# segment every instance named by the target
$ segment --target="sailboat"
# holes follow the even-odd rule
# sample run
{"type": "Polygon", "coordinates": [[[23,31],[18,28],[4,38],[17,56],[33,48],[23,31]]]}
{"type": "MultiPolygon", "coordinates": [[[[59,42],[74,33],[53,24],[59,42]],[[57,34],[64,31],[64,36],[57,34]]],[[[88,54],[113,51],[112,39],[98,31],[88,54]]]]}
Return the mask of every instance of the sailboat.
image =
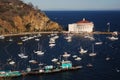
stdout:
{"type": "Polygon", "coordinates": [[[12,58],[11,58],[7,60],[10,65],[14,65],[15,63],[14,59],[13,61],[12,58]]]}
{"type": "Polygon", "coordinates": [[[38,42],[38,50],[33,52],[36,53],[38,55],[43,55],[44,53],[44,52],[40,50],[40,44],[38,42]]]}
{"type": "Polygon", "coordinates": [[[89,56],[92,56],[90,57],[95,56],[96,56],[96,53],[94,51],[94,45],[92,45],[92,53],[89,54],[89,56]]]}
{"type": "Polygon", "coordinates": [[[87,50],[85,50],[81,47],[80,46],[80,51],[78,51],[82,54],[87,53],[87,50]]]}
{"type": "Polygon", "coordinates": [[[103,43],[100,39],[100,38],[97,39],[99,40],[95,42],[95,45],[102,45],[103,43]]]}
{"type": "Polygon", "coordinates": [[[21,47],[21,50],[20,48],[21,53],[17,55],[21,58],[24,59],[28,58],[27,54],[26,56],[25,53],[25,48],[21,47]]]}

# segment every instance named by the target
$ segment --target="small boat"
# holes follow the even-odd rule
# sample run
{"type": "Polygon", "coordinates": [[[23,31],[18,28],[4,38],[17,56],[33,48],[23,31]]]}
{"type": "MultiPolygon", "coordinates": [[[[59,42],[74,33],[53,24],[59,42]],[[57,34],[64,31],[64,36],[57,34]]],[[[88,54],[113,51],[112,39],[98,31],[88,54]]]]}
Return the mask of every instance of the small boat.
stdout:
{"type": "Polygon", "coordinates": [[[0,71],[0,78],[4,78],[13,77],[17,77],[22,76],[22,73],[19,71],[0,71]]]}
{"type": "Polygon", "coordinates": [[[74,59],[77,61],[79,61],[83,59],[79,57],[78,57],[74,59]]]}
{"type": "Polygon", "coordinates": [[[94,57],[92,56],[96,56],[96,53],[90,53],[89,56],[94,57]]]}
{"type": "Polygon", "coordinates": [[[103,42],[95,42],[95,45],[99,45],[103,44],[103,42]]]}
{"type": "Polygon", "coordinates": [[[87,53],[87,50],[85,50],[81,47],[80,46],[80,51],[78,51],[82,54],[87,53]]]}
{"type": "Polygon", "coordinates": [[[113,35],[117,36],[119,34],[117,33],[119,32],[115,31],[114,30],[113,35]]]}
{"type": "Polygon", "coordinates": [[[26,54],[21,53],[17,55],[20,56],[18,57],[25,59],[29,57],[25,55],[26,54]]]}
{"type": "Polygon", "coordinates": [[[19,57],[23,59],[27,59],[28,57],[29,56],[25,55],[25,49],[26,48],[22,47],[20,49],[20,54],[18,54],[19,57]]]}
{"type": "Polygon", "coordinates": [[[120,69],[116,68],[116,72],[120,72],[120,69]]]}
{"type": "Polygon", "coordinates": [[[71,42],[72,40],[72,35],[68,34],[68,35],[64,37],[67,41],[67,42],[71,42]]]}
{"type": "Polygon", "coordinates": [[[51,37],[49,43],[52,44],[56,43],[55,42],[55,40],[52,36],[52,39],[51,37]]]}
{"type": "Polygon", "coordinates": [[[110,40],[113,41],[118,40],[118,37],[110,36],[112,37],[106,37],[110,40]]]}
{"type": "Polygon", "coordinates": [[[110,60],[110,57],[106,57],[105,59],[106,61],[110,60]]]}
{"type": "Polygon", "coordinates": [[[48,45],[51,47],[51,48],[55,46],[57,44],[52,43],[48,45]]]}
{"type": "Polygon", "coordinates": [[[15,61],[11,58],[9,58],[8,60],[7,58],[8,64],[13,65],[15,64],[15,61]]]}
{"type": "Polygon", "coordinates": [[[44,55],[44,53],[41,49],[40,51],[40,44],[38,42],[38,50],[33,52],[36,53],[38,55],[44,55]]]}
{"type": "Polygon", "coordinates": [[[59,59],[54,58],[50,61],[55,62],[59,61],[57,60],[59,59]]]}
{"type": "Polygon", "coordinates": [[[93,66],[90,62],[89,64],[88,62],[87,67],[93,67],[93,66]]]}
{"type": "Polygon", "coordinates": [[[92,45],[92,53],[91,53],[88,55],[92,57],[97,55],[96,54],[94,51],[94,45],[92,45]]]}
{"type": "Polygon", "coordinates": [[[35,64],[39,63],[35,60],[29,60],[29,63],[35,64]]]}
{"type": "Polygon", "coordinates": [[[38,37],[41,37],[42,35],[40,33],[36,36],[38,37]]]}
{"type": "Polygon", "coordinates": [[[12,42],[13,40],[14,39],[10,38],[9,41],[12,42]]]}
{"type": "Polygon", "coordinates": [[[0,35],[0,39],[4,39],[6,38],[2,35],[0,35]]]}
{"type": "Polygon", "coordinates": [[[35,41],[40,41],[40,39],[38,38],[36,38],[35,41]]]}
{"type": "Polygon", "coordinates": [[[74,58],[75,58],[78,56],[76,55],[71,56],[74,58]]]}
{"type": "Polygon", "coordinates": [[[66,51],[63,55],[63,57],[69,57],[70,55],[70,53],[69,55],[66,51]]]}
{"type": "Polygon", "coordinates": [[[40,51],[34,51],[34,53],[36,53],[38,55],[44,55],[44,52],[39,50],[40,51]]]}
{"type": "Polygon", "coordinates": [[[14,65],[15,63],[16,62],[12,60],[8,63],[11,65],[14,65]]]}
{"type": "Polygon", "coordinates": [[[19,42],[16,44],[21,45],[23,44],[23,42],[19,42]]]}
{"type": "Polygon", "coordinates": [[[89,35],[86,35],[83,37],[91,40],[94,41],[96,39],[94,37],[89,35]]]}

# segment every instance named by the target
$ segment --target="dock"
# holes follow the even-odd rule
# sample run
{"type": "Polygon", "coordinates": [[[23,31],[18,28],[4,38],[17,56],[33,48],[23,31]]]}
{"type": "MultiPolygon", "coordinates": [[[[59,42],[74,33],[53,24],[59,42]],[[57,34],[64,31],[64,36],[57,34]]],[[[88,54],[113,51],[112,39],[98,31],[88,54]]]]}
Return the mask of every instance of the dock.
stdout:
{"type": "MultiPolygon", "coordinates": [[[[19,33],[5,34],[1,34],[6,37],[13,36],[22,36],[26,35],[39,34],[50,34],[54,33],[58,34],[62,33],[60,34],[70,34],[68,33],[75,34],[107,34],[105,35],[109,34],[113,34],[113,32],[103,32],[97,31],[89,33],[84,33],[86,32],[82,33],[74,33],[67,31],[49,31],[45,32],[23,32],[19,33]]],[[[117,33],[120,34],[120,32],[117,33]]]]}

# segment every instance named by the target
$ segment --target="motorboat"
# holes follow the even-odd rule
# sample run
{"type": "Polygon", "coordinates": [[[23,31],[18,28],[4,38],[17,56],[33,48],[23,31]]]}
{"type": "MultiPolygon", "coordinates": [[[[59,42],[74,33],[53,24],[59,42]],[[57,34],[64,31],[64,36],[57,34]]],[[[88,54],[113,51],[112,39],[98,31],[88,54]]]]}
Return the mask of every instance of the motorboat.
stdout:
{"type": "Polygon", "coordinates": [[[59,61],[57,60],[59,59],[54,58],[50,61],[55,62],[59,61]]]}
{"type": "Polygon", "coordinates": [[[78,57],[76,57],[75,60],[78,61],[82,60],[82,58],[78,57]]]}
{"type": "Polygon", "coordinates": [[[118,37],[110,36],[112,37],[106,37],[110,40],[113,41],[118,40],[118,37]]]}

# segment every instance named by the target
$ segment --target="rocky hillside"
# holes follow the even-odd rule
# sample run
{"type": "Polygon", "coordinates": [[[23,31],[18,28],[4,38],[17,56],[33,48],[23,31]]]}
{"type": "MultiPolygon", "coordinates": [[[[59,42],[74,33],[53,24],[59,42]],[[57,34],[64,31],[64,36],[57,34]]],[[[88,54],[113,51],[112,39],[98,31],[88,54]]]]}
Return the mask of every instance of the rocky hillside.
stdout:
{"type": "Polygon", "coordinates": [[[31,3],[27,4],[23,3],[23,1],[19,0],[0,0],[0,34],[7,33],[13,33],[26,32],[41,31],[55,31],[62,30],[61,26],[57,23],[52,21],[46,16],[44,12],[40,11],[37,7],[35,8],[31,3]]]}

